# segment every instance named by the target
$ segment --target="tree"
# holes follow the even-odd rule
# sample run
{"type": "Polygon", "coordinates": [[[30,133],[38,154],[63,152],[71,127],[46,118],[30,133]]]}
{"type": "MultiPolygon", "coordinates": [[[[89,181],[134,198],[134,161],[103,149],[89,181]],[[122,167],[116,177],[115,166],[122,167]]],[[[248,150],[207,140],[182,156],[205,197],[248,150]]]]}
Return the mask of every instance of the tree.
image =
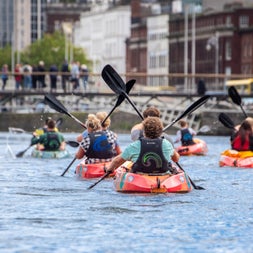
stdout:
{"type": "MultiPolygon", "coordinates": [[[[56,32],[52,34],[45,34],[41,40],[38,40],[25,49],[21,54],[21,59],[22,63],[28,63],[31,65],[38,65],[39,61],[44,61],[46,70],[54,63],[59,69],[65,57],[65,39],[64,35],[59,32],[56,32]]],[[[81,64],[85,64],[91,67],[92,66],[91,61],[87,59],[83,49],[81,48],[74,47],[74,45],[68,42],[73,49],[73,57],[75,61],[79,61],[81,64]]]]}

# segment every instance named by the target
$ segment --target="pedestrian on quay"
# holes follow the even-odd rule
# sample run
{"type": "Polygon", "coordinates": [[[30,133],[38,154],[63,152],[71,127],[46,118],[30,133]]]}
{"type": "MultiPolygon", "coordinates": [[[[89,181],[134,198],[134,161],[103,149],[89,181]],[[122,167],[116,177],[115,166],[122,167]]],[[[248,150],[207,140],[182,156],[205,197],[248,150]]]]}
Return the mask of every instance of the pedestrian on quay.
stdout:
{"type": "Polygon", "coordinates": [[[44,62],[42,61],[40,61],[38,67],[38,86],[39,90],[43,90],[46,86],[45,81],[45,74],[46,70],[44,64],[44,62]]]}
{"type": "Polygon", "coordinates": [[[27,90],[31,90],[32,86],[32,68],[30,64],[26,63],[23,65],[22,72],[23,70],[23,75],[24,89],[27,90]]]}
{"type": "Polygon", "coordinates": [[[15,74],[15,89],[17,90],[22,89],[22,79],[23,81],[22,69],[21,64],[17,63],[15,66],[14,72],[15,74]]]}
{"type": "Polygon", "coordinates": [[[69,78],[69,66],[67,60],[64,60],[64,61],[61,68],[61,72],[62,72],[61,74],[62,88],[65,93],[66,91],[67,85],[69,78]]]}
{"type": "Polygon", "coordinates": [[[2,73],[1,77],[2,81],[2,90],[5,90],[5,88],[7,84],[7,82],[9,78],[9,74],[8,65],[6,64],[5,63],[2,67],[2,73]]]}
{"type": "Polygon", "coordinates": [[[58,66],[57,68],[56,64],[52,64],[50,67],[49,71],[50,73],[50,92],[56,92],[57,88],[57,82],[58,70],[58,66]]]}

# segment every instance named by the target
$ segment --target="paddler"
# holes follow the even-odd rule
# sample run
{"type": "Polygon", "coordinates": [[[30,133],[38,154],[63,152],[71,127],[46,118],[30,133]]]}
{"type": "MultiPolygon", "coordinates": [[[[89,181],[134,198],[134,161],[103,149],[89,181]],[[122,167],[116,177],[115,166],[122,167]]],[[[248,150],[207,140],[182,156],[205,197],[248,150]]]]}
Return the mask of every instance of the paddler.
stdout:
{"type": "MultiPolygon", "coordinates": [[[[88,164],[95,163],[108,162],[112,160],[112,158],[121,153],[121,151],[118,145],[117,139],[117,135],[113,132],[109,130],[108,131],[104,131],[101,125],[101,120],[94,114],[89,114],[86,122],[87,134],[83,137],[78,151],[75,156],[77,159],[81,159],[84,157],[88,157],[84,162],[88,164]]],[[[106,117],[104,114],[104,118],[106,117]]]]}
{"type": "Polygon", "coordinates": [[[40,135],[37,135],[35,134],[31,141],[31,145],[33,145],[37,144],[37,145],[36,149],[41,150],[50,151],[65,150],[66,142],[65,144],[64,138],[62,134],[55,130],[55,122],[53,119],[49,119],[47,123],[47,131],[40,135]]]}
{"type": "Polygon", "coordinates": [[[127,161],[132,161],[133,165],[131,171],[131,172],[136,173],[168,173],[177,174],[177,169],[172,166],[171,161],[178,162],[180,156],[169,141],[161,137],[163,130],[163,125],[161,121],[158,117],[148,117],[142,121],[144,137],[137,140],[128,145],[122,153],[114,158],[107,169],[107,172],[113,172],[117,168],[127,161]]]}

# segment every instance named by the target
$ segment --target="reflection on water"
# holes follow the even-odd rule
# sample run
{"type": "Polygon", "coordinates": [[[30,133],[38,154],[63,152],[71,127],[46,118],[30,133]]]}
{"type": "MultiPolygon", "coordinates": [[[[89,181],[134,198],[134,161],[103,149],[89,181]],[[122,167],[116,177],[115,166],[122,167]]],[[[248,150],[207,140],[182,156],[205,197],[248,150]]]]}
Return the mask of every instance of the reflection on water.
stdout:
{"type": "MultiPolygon", "coordinates": [[[[72,158],[60,160],[41,160],[30,157],[31,150],[27,151],[23,158],[15,158],[16,153],[28,147],[30,143],[30,135],[10,135],[7,141],[8,133],[0,133],[0,186],[1,190],[0,243],[0,252],[120,252],[245,252],[253,252],[253,246],[251,240],[253,229],[253,207],[252,176],[253,170],[248,169],[222,168],[218,166],[219,153],[229,147],[229,137],[202,137],[207,143],[209,151],[207,156],[189,157],[181,157],[180,164],[196,184],[202,186],[207,190],[201,191],[194,190],[187,194],[162,194],[158,195],[146,194],[124,194],[115,192],[111,179],[104,180],[91,189],[87,188],[97,180],[84,181],[76,179],[74,172],[77,160],[63,177],[60,176],[70,163],[72,158]]],[[[119,135],[120,143],[123,149],[130,141],[129,135],[119,135]]],[[[67,134],[65,139],[74,140],[75,135],[67,134]]],[[[73,156],[76,148],[67,147],[73,156]]]]}

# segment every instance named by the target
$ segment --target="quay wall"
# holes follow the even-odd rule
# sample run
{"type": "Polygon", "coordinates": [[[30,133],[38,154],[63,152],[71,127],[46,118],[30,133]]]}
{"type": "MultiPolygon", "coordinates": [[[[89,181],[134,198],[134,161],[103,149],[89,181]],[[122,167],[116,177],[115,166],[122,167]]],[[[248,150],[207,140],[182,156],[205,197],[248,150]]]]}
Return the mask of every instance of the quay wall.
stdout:
{"type": "MultiPolygon", "coordinates": [[[[68,116],[64,114],[56,113],[48,113],[16,114],[5,112],[0,114],[0,132],[8,132],[10,127],[20,128],[28,132],[33,132],[34,130],[43,126],[46,118],[49,116],[55,119],[62,118],[63,122],[59,129],[62,132],[74,132],[79,133],[83,131],[84,129],[80,124],[73,119],[68,116]]],[[[118,133],[129,133],[133,125],[140,122],[138,115],[135,115],[118,111],[111,114],[111,129],[118,133]]],[[[219,113],[210,111],[205,111],[200,114],[201,121],[201,125],[207,125],[211,127],[211,131],[207,133],[201,133],[201,134],[222,136],[223,135],[230,135],[232,130],[225,127],[219,122],[218,117],[219,113]]],[[[235,124],[238,124],[244,119],[242,113],[227,113],[233,120],[235,124]]],[[[87,113],[71,113],[84,124],[87,117],[87,113]]],[[[178,124],[176,124],[166,131],[169,134],[175,134],[178,129],[178,124]]],[[[187,120],[187,116],[185,119],[187,120]]]]}

